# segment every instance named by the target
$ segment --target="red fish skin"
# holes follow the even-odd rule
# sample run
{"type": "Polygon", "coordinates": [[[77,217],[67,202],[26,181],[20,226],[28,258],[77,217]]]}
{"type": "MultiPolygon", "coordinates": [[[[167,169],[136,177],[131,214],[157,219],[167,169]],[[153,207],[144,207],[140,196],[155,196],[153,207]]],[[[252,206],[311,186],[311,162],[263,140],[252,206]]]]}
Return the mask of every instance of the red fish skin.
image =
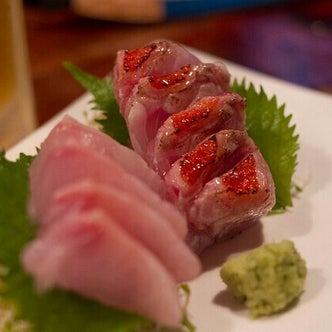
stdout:
{"type": "Polygon", "coordinates": [[[113,80],[113,89],[121,111],[124,107],[123,101],[125,103],[140,78],[153,75],[160,76],[169,74],[188,64],[200,64],[201,62],[198,58],[178,43],[163,40],[161,41],[157,41],[139,48],[132,50],[124,50],[118,51],[112,74],[113,80]]]}
{"type": "Polygon", "coordinates": [[[218,95],[229,88],[229,74],[225,67],[222,63],[213,63],[182,67],[176,71],[163,76],[149,76],[141,78],[136,85],[127,101],[122,112],[127,124],[130,136],[131,143],[135,151],[139,153],[147,161],[148,147],[155,138],[158,129],[170,115],[175,114],[189,107],[199,99],[207,95],[218,95]]]}
{"type": "MultiPolygon", "coordinates": [[[[189,62],[171,72],[166,65],[164,73],[158,72],[158,66],[154,73],[150,72],[140,76],[136,82],[133,90],[121,100],[122,112],[127,123],[133,148],[160,176],[165,182],[167,193],[166,197],[186,215],[189,231],[188,237],[201,243],[198,247],[199,252],[205,245],[209,245],[219,238],[227,238],[230,234],[248,226],[271,209],[275,201],[273,180],[268,167],[259,155],[258,148],[247,135],[245,125],[245,114],[246,100],[240,96],[229,91],[230,75],[222,63],[206,64],[194,64],[189,62]],[[238,201],[245,210],[238,213],[235,208],[229,213],[234,215],[232,220],[228,214],[227,206],[222,207],[222,202],[226,202],[233,194],[228,190],[217,203],[212,192],[220,189],[210,184],[215,180],[220,179],[251,153],[255,156],[255,174],[263,173],[267,182],[266,196],[257,194],[253,198],[247,195],[236,195],[231,201],[238,201]],[[217,218],[218,213],[225,216],[223,220],[217,218]],[[219,103],[215,102],[219,97],[219,103]],[[215,210],[215,214],[210,215],[215,210]]],[[[242,176],[242,186],[246,186],[246,179],[242,176]]],[[[151,58],[145,57],[144,64],[148,64],[151,58]]]]}
{"type": "Polygon", "coordinates": [[[275,204],[275,192],[273,179],[267,164],[257,147],[245,130],[230,130],[222,130],[216,134],[212,135],[200,143],[192,150],[178,159],[166,174],[164,179],[169,193],[170,200],[182,211],[186,214],[189,231],[188,242],[195,252],[199,253],[207,246],[212,245],[217,239],[225,239],[234,234],[238,231],[247,227],[260,217],[268,213],[275,204]]]}
{"type": "Polygon", "coordinates": [[[162,178],[173,163],[183,155],[193,149],[196,145],[209,136],[221,130],[228,129],[245,130],[245,100],[237,94],[229,92],[225,92],[217,96],[209,96],[201,98],[190,107],[168,117],[159,129],[154,140],[149,148],[149,163],[162,178]]]}
{"type": "Polygon", "coordinates": [[[228,129],[209,136],[190,151],[177,160],[166,174],[164,179],[169,195],[172,199],[173,203],[177,205],[182,211],[186,211],[192,204],[192,200],[196,197],[203,188],[207,182],[231,169],[243,158],[251,151],[257,148],[248,137],[247,133],[243,130],[236,130],[228,129]]]}
{"type": "Polygon", "coordinates": [[[257,149],[250,153],[231,169],[227,172],[220,175],[205,184],[203,188],[197,196],[188,210],[189,233],[188,242],[195,252],[201,252],[207,246],[212,245],[215,241],[224,240],[249,227],[261,217],[267,214],[275,204],[276,200],[275,195],[275,191],[273,179],[268,167],[260,151],[257,149]],[[203,235],[204,241],[199,238],[203,235]]]}
{"type": "MultiPolygon", "coordinates": [[[[135,101],[140,101],[144,103],[144,99],[158,100],[161,107],[168,114],[172,114],[184,109],[190,105],[196,100],[204,96],[211,95],[216,95],[222,92],[229,90],[230,79],[230,75],[225,65],[221,62],[203,64],[189,65],[177,68],[175,70],[164,75],[151,75],[140,78],[135,85],[127,99],[120,102],[126,102],[126,107],[120,110],[126,119],[135,101]]],[[[149,106],[147,111],[151,112],[149,106]]]]}

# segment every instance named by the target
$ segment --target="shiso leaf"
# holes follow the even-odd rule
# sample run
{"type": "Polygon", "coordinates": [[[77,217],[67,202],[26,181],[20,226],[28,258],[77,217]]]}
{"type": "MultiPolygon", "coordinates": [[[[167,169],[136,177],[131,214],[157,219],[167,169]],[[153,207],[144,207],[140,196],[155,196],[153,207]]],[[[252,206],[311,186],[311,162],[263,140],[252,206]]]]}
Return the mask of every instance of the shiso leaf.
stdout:
{"type": "Polygon", "coordinates": [[[92,103],[94,104],[93,109],[103,112],[101,118],[96,118],[95,121],[101,125],[103,131],[112,137],[120,143],[124,145],[127,145],[129,141],[129,136],[126,124],[124,119],[120,113],[118,105],[114,95],[111,78],[101,79],[83,71],[73,64],[65,61],[64,66],[75,79],[88,91],[93,95],[92,103]]]}
{"type": "Polygon", "coordinates": [[[33,157],[21,154],[15,163],[5,158],[5,153],[0,151],[0,200],[1,204],[0,213],[0,265],[10,266],[11,270],[20,268],[18,258],[25,243],[33,238],[35,234],[35,229],[32,223],[29,222],[26,211],[28,196],[28,169],[33,157]]]}
{"type": "Polygon", "coordinates": [[[292,115],[285,115],[285,104],[279,106],[277,102],[276,96],[269,98],[261,85],[258,92],[252,83],[247,85],[245,79],[240,82],[235,79],[230,89],[247,99],[246,114],[246,125],[249,135],[255,142],[259,148],[268,164],[274,180],[276,189],[276,204],[271,212],[283,212],[289,207],[293,206],[292,193],[294,186],[292,179],[296,169],[297,163],[297,152],[299,148],[298,138],[300,137],[295,132],[296,126],[291,123],[292,115]]]}

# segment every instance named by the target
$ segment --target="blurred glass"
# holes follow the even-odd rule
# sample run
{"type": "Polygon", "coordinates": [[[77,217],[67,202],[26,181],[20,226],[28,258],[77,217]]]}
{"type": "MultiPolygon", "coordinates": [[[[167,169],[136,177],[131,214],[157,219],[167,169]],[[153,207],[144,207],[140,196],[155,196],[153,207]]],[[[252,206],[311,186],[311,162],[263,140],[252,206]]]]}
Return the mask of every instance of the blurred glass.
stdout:
{"type": "Polygon", "coordinates": [[[27,55],[27,48],[25,34],[22,3],[21,0],[0,0],[0,20],[1,24],[0,31],[0,119],[0,149],[7,149],[34,129],[36,122],[32,89],[28,66],[27,55]]]}

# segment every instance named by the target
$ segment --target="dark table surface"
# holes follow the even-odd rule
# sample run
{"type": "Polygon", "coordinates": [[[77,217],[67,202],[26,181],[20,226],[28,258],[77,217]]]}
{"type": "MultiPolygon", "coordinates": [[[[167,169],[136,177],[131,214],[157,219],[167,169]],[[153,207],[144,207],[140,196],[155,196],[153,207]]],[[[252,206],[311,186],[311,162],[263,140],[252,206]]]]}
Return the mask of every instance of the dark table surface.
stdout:
{"type": "Polygon", "coordinates": [[[25,13],[30,63],[39,124],[43,123],[84,92],[63,67],[63,61],[70,61],[89,73],[101,77],[109,73],[113,65],[117,50],[137,47],[156,39],[165,38],[174,40],[283,79],[289,81],[323,91],[332,92],[332,2],[326,1],[306,1],[294,4],[281,4],[270,7],[216,13],[212,15],[193,17],[153,24],[128,24],[116,22],[95,20],[78,16],[68,9],[50,10],[30,5],[25,5],[25,13]]]}

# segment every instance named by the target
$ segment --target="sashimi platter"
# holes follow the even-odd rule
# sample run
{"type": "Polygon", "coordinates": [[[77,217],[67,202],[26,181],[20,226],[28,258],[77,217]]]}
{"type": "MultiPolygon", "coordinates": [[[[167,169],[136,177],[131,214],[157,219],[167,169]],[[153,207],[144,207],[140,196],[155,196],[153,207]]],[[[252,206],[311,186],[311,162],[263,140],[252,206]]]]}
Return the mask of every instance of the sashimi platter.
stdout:
{"type": "Polygon", "coordinates": [[[303,332],[332,330],[332,252],[330,248],[332,227],[328,211],[332,194],[332,150],[331,146],[332,96],[284,82],[168,40],[159,40],[134,49],[119,50],[107,78],[98,78],[69,63],[64,64],[67,70],[88,92],[13,148],[0,154],[0,332],[195,332],[292,331],[295,326],[303,332]]]}

